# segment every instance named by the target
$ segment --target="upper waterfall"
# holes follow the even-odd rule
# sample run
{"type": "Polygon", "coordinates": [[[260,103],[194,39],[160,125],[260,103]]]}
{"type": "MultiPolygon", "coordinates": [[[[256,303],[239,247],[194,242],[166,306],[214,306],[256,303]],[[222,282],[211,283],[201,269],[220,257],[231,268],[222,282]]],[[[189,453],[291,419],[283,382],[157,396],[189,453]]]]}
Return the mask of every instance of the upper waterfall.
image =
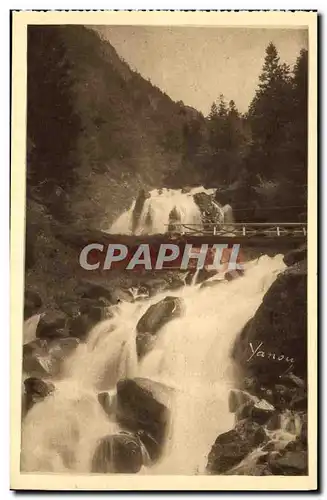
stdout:
{"type": "Polygon", "coordinates": [[[222,223],[224,219],[224,213],[222,208],[215,200],[216,189],[206,189],[202,186],[188,189],[169,189],[165,188],[153,190],[147,193],[142,190],[127,211],[117,218],[108,231],[110,234],[134,234],[138,235],[147,234],[154,234],[167,233],[169,225],[187,224],[201,226],[203,225],[203,216],[207,215],[202,209],[201,196],[209,200],[210,210],[215,212],[215,221],[222,223]],[[196,198],[200,196],[200,201],[196,198]]]}

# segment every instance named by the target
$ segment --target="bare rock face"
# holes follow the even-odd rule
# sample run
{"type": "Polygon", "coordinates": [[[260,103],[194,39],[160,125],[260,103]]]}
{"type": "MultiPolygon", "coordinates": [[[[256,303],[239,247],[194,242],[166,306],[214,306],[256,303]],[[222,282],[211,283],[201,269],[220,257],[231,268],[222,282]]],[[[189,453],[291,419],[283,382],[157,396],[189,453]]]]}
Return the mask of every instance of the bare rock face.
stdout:
{"type": "Polygon", "coordinates": [[[289,371],[302,378],[306,379],[307,341],[307,275],[306,262],[302,261],[288,268],[280,274],[265,295],[262,303],[253,317],[246,325],[234,344],[233,357],[237,364],[242,367],[246,375],[255,377],[261,385],[277,382],[278,377],[289,371]]]}

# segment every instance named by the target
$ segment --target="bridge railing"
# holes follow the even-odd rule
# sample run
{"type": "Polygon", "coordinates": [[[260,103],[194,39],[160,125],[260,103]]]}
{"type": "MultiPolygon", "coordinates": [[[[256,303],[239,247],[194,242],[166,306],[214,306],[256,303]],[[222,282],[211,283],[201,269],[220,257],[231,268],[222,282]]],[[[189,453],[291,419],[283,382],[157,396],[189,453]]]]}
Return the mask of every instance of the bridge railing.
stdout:
{"type": "Polygon", "coordinates": [[[169,233],[178,233],[183,234],[187,233],[195,235],[202,235],[227,236],[231,237],[235,236],[247,238],[254,236],[260,236],[279,237],[283,236],[296,237],[307,237],[307,224],[298,222],[292,223],[278,223],[235,223],[222,225],[217,223],[204,223],[203,225],[195,224],[176,223],[174,226],[170,225],[169,233]]]}

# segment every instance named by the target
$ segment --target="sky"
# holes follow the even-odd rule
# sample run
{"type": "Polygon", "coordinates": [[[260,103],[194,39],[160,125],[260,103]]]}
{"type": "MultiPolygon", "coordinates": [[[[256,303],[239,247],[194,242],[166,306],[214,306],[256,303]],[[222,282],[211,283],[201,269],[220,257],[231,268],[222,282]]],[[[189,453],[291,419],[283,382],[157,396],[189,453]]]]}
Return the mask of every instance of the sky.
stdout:
{"type": "Polygon", "coordinates": [[[282,62],[293,65],[302,47],[307,49],[307,30],[299,28],[276,29],[250,28],[194,27],[116,26],[99,26],[95,28],[114,46],[117,52],[130,66],[165,92],[175,101],[182,100],[185,104],[196,108],[207,116],[212,103],[223,93],[227,102],[233,99],[241,113],[246,111],[254,95],[258,80],[264,61],[266,47],[271,40],[276,46],[282,62]]]}

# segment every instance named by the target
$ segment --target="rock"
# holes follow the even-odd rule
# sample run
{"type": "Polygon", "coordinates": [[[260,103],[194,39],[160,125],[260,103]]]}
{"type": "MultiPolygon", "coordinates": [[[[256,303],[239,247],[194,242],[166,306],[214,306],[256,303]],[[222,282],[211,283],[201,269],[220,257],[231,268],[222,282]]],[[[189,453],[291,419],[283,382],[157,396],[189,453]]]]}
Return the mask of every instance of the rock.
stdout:
{"type": "Polygon", "coordinates": [[[240,269],[239,271],[238,269],[236,270],[227,271],[224,275],[225,280],[230,281],[231,281],[239,277],[244,275],[244,271],[240,269]]]}
{"type": "Polygon", "coordinates": [[[64,312],[60,311],[51,311],[43,314],[39,320],[36,332],[36,338],[46,339],[67,337],[68,333],[66,329],[67,316],[64,312]]]}
{"type": "Polygon", "coordinates": [[[307,257],[307,244],[303,244],[305,245],[302,245],[298,248],[291,251],[286,254],[283,259],[284,263],[288,266],[292,266],[297,263],[306,259],[307,257]]]}
{"type": "Polygon", "coordinates": [[[280,378],[281,382],[282,382],[286,385],[293,387],[298,387],[296,388],[304,389],[306,388],[306,384],[304,380],[299,377],[298,377],[292,373],[287,373],[289,374],[282,375],[280,378]]]}
{"type": "Polygon", "coordinates": [[[302,475],[307,475],[308,471],[307,455],[307,451],[287,451],[281,456],[273,457],[269,462],[270,470],[276,475],[286,475],[288,476],[293,475],[297,476],[302,475]]]}
{"type": "Polygon", "coordinates": [[[156,334],[160,328],[166,324],[170,320],[179,316],[180,316],[182,309],[182,302],[180,298],[176,297],[167,296],[166,298],[155,304],[151,305],[145,313],[138,322],[136,328],[138,333],[147,333],[156,334]]]}
{"type": "Polygon", "coordinates": [[[137,355],[139,359],[143,357],[152,350],[156,340],[156,336],[155,336],[150,333],[138,333],[136,337],[136,349],[137,355]]]}
{"type": "Polygon", "coordinates": [[[132,294],[129,290],[125,290],[121,288],[115,288],[112,292],[112,303],[116,304],[122,302],[134,302],[134,298],[132,294]]]}
{"type": "MultiPolygon", "coordinates": [[[[170,418],[169,403],[172,396],[172,390],[163,384],[146,379],[141,378],[137,378],[133,380],[129,379],[119,381],[117,385],[117,422],[129,431],[136,432],[142,431],[147,434],[153,445],[151,452],[151,457],[154,461],[160,456],[164,443],[170,418]]],[[[145,445],[145,441],[142,439],[145,445]]]]}
{"type": "Polygon", "coordinates": [[[253,403],[247,403],[243,404],[237,409],[235,413],[236,421],[241,421],[248,418],[251,418],[252,414],[253,403]]]}
{"type": "Polygon", "coordinates": [[[267,430],[276,430],[281,428],[281,414],[277,412],[275,412],[271,417],[268,422],[266,426],[267,428],[267,430]]]}
{"type": "Polygon", "coordinates": [[[49,381],[45,382],[44,380],[34,377],[31,377],[24,380],[25,407],[23,409],[23,415],[25,415],[34,404],[43,400],[50,394],[55,391],[55,386],[49,381]]]}
{"type": "Polygon", "coordinates": [[[115,302],[112,300],[112,292],[110,288],[105,284],[88,280],[82,280],[80,285],[78,286],[76,291],[82,298],[95,299],[99,299],[103,298],[108,300],[111,304],[115,302]]]}
{"type": "Polygon", "coordinates": [[[245,404],[254,404],[259,399],[246,392],[241,390],[234,389],[229,391],[229,410],[231,413],[235,413],[239,407],[245,404]]]}
{"type": "Polygon", "coordinates": [[[42,305],[42,300],[40,296],[36,291],[32,290],[25,290],[24,299],[24,319],[30,318],[30,317],[34,315],[38,312],[42,305]]]}
{"type": "Polygon", "coordinates": [[[224,219],[224,215],[222,209],[218,202],[214,200],[214,196],[206,194],[207,193],[197,193],[193,195],[194,202],[196,203],[200,210],[202,217],[202,221],[205,228],[207,224],[215,223],[219,224],[223,224],[224,219]]]}
{"type": "Polygon", "coordinates": [[[178,211],[176,205],[170,212],[168,218],[168,232],[181,232],[181,213],[178,211]]]}
{"type": "Polygon", "coordinates": [[[242,368],[245,376],[255,377],[261,386],[266,384],[270,387],[278,381],[278,377],[291,368],[295,376],[306,379],[307,349],[307,273],[305,264],[300,263],[288,268],[278,276],[265,295],[261,304],[252,319],[248,322],[235,342],[232,355],[237,364],[242,368]]]}
{"type": "Polygon", "coordinates": [[[275,412],[275,408],[265,400],[261,400],[253,404],[251,417],[253,421],[261,425],[263,425],[268,422],[271,417],[275,412]]]}
{"type": "Polygon", "coordinates": [[[132,217],[132,233],[134,234],[139,225],[139,221],[146,199],[150,197],[150,193],[146,191],[143,189],[141,189],[138,194],[133,210],[132,217]]]}
{"type": "Polygon", "coordinates": [[[40,320],[41,316],[40,314],[35,314],[24,321],[23,330],[23,343],[25,344],[32,341],[36,338],[36,332],[38,324],[40,320]]]}
{"type": "Polygon", "coordinates": [[[293,399],[290,406],[293,410],[302,411],[307,411],[307,396],[305,395],[301,396],[297,396],[294,398],[293,399]]]}
{"type": "Polygon", "coordinates": [[[205,281],[200,285],[200,289],[207,288],[215,287],[220,284],[224,282],[223,280],[219,279],[214,279],[216,280],[205,281]]]}
{"type": "Polygon", "coordinates": [[[307,448],[308,444],[307,434],[308,430],[307,415],[304,415],[304,417],[302,423],[300,434],[299,438],[301,442],[305,449],[307,448]]]}
{"type": "Polygon", "coordinates": [[[57,375],[60,371],[62,362],[75,350],[78,344],[78,339],[72,338],[63,338],[61,339],[46,340],[44,339],[37,339],[23,346],[23,371],[28,374],[37,378],[57,375]]]}
{"type": "Polygon", "coordinates": [[[198,275],[197,274],[196,284],[202,283],[206,280],[216,275],[217,275],[217,270],[210,270],[203,268],[204,269],[200,269],[198,275]]]}
{"type": "Polygon", "coordinates": [[[162,278],[155,278],[147,280],[145,286],[148,291],[149,296],[153,296],[163,291],[168,289],[168,281],[162,278]]]}
{"type": "Polygon", "coordinates": [[[116,413],[116,404],[117,400],[116,396],[116,392],[106,391],[108,392],[102,392],[98,393],[98,400],[103,409],[108,416],[111,416],[116,413]]]}
{"type": "Polygon", "coordinates": [[[248,420],[243,420],[237,424],[235,428],[218,436],[208,456],[207,471],[212,474],[220,474],[225,472],[240,462],[255,448],[262,444],[266,439],[265,433],[262,427],[255,423],[248,420]]]}
{"type": "Polygon", "coordinates": [[[111,435],[103,437],[97,446],[94,453],[92,461],[91,472],[96,473],[129,473],[131,474],[139,472],[143,464],[143,458],[141,444],[139,438],[135,435],[125,433],[121,433],[116,435],[111,435]]]}

